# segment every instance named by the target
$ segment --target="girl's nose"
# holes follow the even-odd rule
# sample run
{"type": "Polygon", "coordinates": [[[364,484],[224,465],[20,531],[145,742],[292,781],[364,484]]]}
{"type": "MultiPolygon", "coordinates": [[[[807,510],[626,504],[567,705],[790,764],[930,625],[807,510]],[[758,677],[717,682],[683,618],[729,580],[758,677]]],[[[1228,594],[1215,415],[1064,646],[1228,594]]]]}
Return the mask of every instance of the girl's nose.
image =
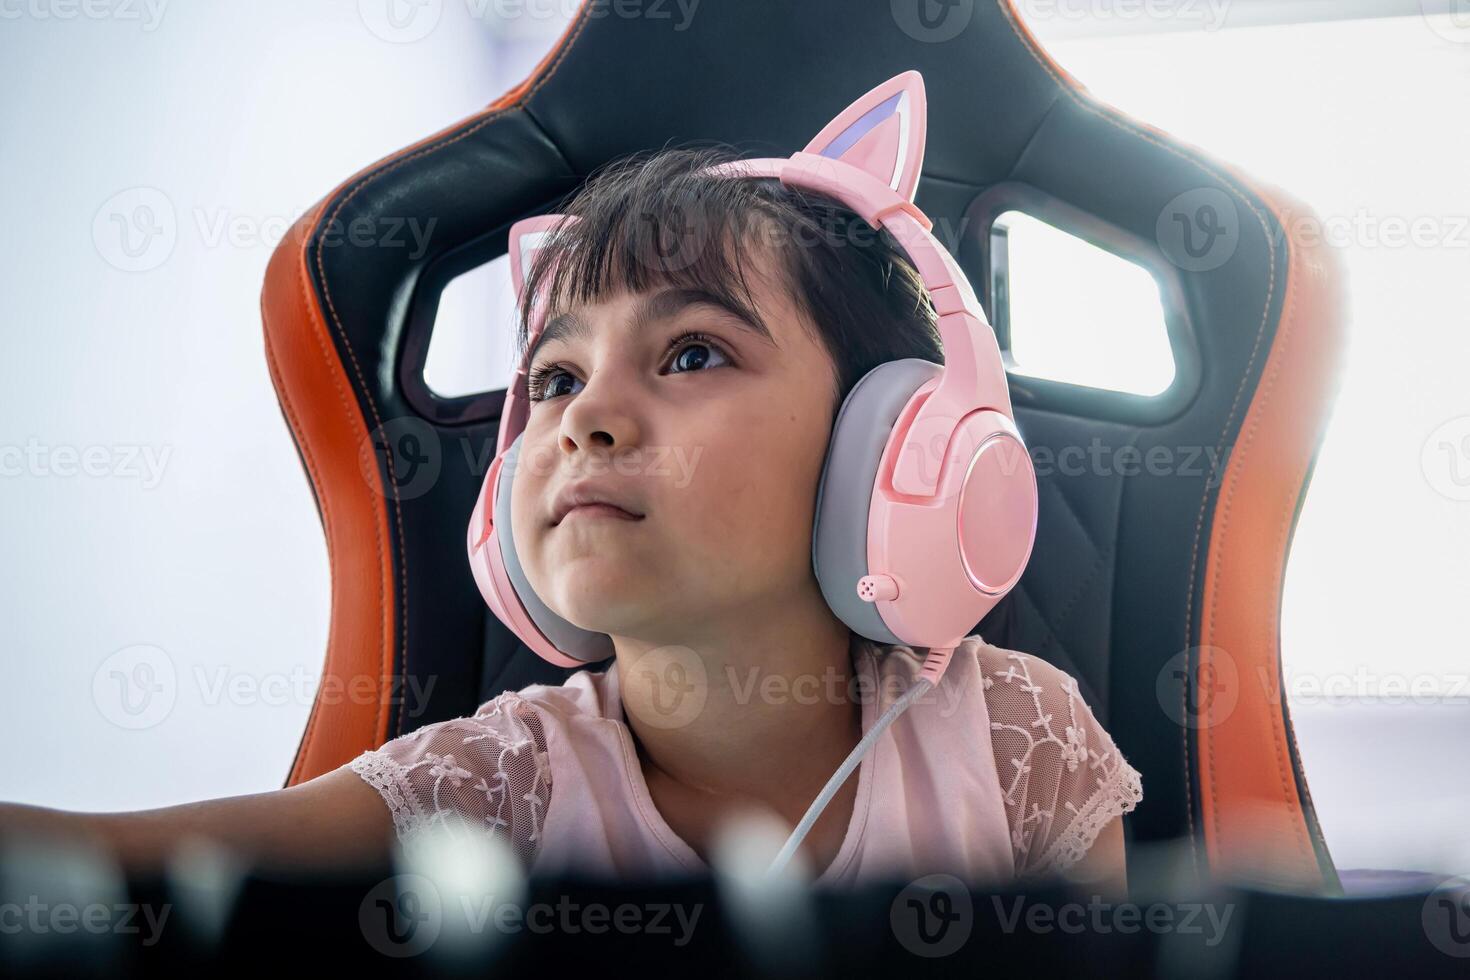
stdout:
{"type": "Polygon", "coordinates": [[[613,379],[603,378],[600,387],[595,379],[586,384],[563,413],[558,443],[563,452],[571,457],[579,451],[607,452],[626,449],[637,444],[640,437],[640,428],[631,410],[607,383],[613,379]]]}

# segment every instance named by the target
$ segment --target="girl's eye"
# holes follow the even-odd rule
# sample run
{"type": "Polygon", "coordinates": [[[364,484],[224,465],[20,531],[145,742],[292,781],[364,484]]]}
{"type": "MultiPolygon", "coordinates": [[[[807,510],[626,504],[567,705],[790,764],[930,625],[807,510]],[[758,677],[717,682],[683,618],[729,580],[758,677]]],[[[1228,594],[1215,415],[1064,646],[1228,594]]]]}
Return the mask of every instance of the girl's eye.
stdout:
{"type": "MultiPolygon", "coordinates": [[[[732,362],[721,346],[705,334],[695,331],[677,336],[668,346],[665,353],[673,355],[670,365],[674,373],[687,373],[711,367],[725,366],[732,362]]],[[[534,402],[576,392],[574,386],[580,382],[557,363],[536,367],[531,371],[528,381],[529,401],[534,402]]]]}
{"type": "Polygon", "coordinates": [[[705,335],[697,332],[690,332],[675,338],[669,347],[669,351],[677,351],[671,364],[679,369],[679,373],[697,370],[710,365],[711,354],[723,360],[712,366],[719,366],[730,363],[730,359],[718,345],[705,335]]]}
{"type": "Polygon", "coordinates": [[[575,378],[556,364],[534,368],[528,380],[529,401],[534,402],[572,392],[563,389],[561,382],[565,380],[576,382],[575,378]]]}

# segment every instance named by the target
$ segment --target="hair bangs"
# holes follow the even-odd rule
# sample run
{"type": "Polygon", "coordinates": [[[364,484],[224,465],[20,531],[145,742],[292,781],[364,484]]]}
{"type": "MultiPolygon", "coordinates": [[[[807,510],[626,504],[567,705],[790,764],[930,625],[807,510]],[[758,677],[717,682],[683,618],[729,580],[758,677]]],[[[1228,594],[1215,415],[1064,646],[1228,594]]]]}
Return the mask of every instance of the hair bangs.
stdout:
{"type": "MultiPolygon", "coordinates": [[[[765,204],[774,181],[702,174],[706,166],[738,158],[733,152],[717,148],[667,150],[649,157],[642,153],[618,160],[593,177],[563,211],[580,219],[558,225],[537,253],[526,276],[520,300],[519,352],[525,354],[532,303],[543,296],[549,318],[578,305],[600,302],[622,292],[639,293],[662,287],[700,289],[755,323],[762,320],[752,295],[749,276],[762,239],[774,241],[777,213],[765,204]]],[[[789,292],[795,290],[788,261],[780,248],[770,248],[770,269],[780,278],[776,285],[789,292]]]]}

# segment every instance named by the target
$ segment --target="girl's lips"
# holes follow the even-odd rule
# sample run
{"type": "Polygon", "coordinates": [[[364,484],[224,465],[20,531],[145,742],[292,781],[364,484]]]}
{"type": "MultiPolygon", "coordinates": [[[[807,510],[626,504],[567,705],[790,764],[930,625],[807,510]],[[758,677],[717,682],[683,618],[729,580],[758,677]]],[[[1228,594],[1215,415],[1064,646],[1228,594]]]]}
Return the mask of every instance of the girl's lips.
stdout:
{"type": "Polygon", "coordinates": [[[631,514],[613,505],[604,503],[595,503],[575,506],[562,518],[562,523],[575,516],[597,519],[613,519],[625,521],[642,521],[642,517],[631,514]]]}
{"type": "Polygon", "coordinates": [[[630,519],[637,519],[644,515],[634,509],[636,505],[628,489],[605,482],[584,479],[564,486],[554,496],[551,517],[551,525],[559,524],[574,508],[595,505],[607,506],[630,519]]]}

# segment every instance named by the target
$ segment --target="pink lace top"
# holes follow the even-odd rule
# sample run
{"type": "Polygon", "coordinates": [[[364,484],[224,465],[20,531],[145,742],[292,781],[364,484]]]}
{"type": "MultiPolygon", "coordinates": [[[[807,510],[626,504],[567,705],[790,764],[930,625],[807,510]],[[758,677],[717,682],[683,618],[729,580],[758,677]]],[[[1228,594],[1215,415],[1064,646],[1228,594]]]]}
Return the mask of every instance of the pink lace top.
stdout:
{"type": "MultiPolygon", "coordinates": [[[[1002,881],[1058,871],[1079,860],[1113,816],[1133,809],[1142,797],[1140,778],[1095,719],[1071,676],[1039,658],[993,646],[974,635],[960,643],[938,687],[922,695],[893,723],[860,764],[855,807],[844,842],[816,884],[853,883],[871,876],[909,877],[943,870],[976,881],[1002,881]]],[[[504,836],[532,870],[614,874],[701,873],[706,864],[662,819],[650,797],[618,694],[618,670],[614,667],[574,674],[561,685],[534,685],[484,702],[473,716],[431,724],[364,753],[346,764],[383,796],[401,842],[446,823],[504,836]]],[[[854,638],[854,666],[867,681],[859,690],[865,732],[917,675],[922,659],[911,648],[854,638]]]]}

